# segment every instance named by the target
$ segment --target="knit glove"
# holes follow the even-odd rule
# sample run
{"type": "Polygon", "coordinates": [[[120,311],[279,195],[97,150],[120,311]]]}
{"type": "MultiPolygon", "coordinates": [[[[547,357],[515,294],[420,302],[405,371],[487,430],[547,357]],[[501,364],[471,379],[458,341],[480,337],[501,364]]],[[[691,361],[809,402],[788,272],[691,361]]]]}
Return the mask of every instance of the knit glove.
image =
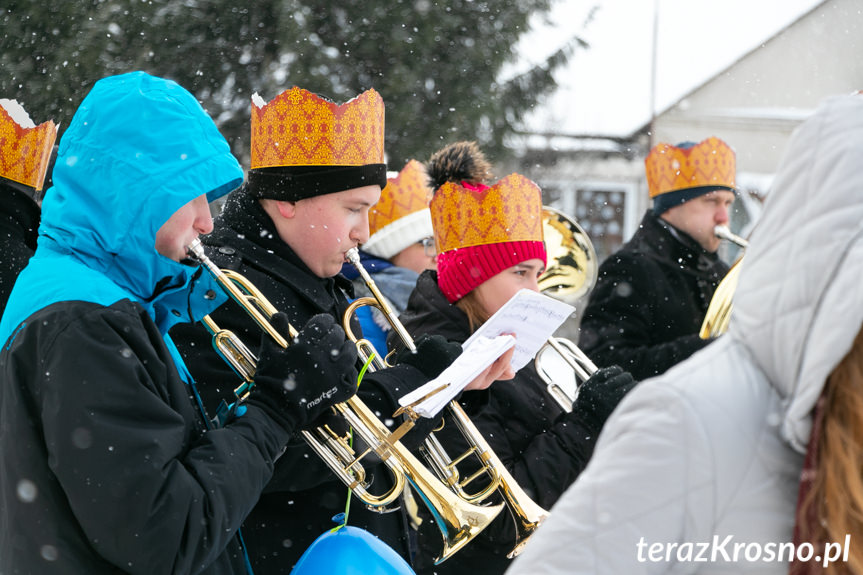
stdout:
{"type": "Polygon", "coordinates": [[[581,385],[577,396],[573,404],[572,416],[580,420],[587,430],[595,436],[599,434],[605,422],[617,405],[623,398],[637,383],[629,372],[624,372],[620,366],[613,366],[600,369],[581,385]]]}
{"type": "Polygon", "coordinates": [[[434,335],[422,334],[415,342],[416,354],[405,348],[396,353],[396,364],[408,364],[418,369],[430,380],[434,379],[456,359],[462,352],[462,347],[459,343],[450,342],[440,335],[434,335]]]}
{"type": "MultiPolygon", "coordinates": [[[[290,433],[306,427],[334,404],[345,401],[356,393],[358,375],[356,369],[357,352],[355,346],[346,339],[345,333],[330,315],[320,314],[311,318],[287,348],[283,348],[264,332],[254,381],[255,385],[246,403],[260,407],[290,433]]],[[[280,312],[271,316],[271,325],[288,340],[288,317],[280,312]]]]}

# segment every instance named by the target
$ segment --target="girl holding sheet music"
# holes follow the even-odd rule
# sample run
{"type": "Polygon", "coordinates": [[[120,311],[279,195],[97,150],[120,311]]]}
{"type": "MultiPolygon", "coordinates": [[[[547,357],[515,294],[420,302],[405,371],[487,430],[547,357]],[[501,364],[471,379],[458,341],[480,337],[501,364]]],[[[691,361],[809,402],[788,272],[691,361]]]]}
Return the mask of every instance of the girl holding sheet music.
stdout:
{"type": "MultiPolygon", "coordinates": [[[[490,165],[473,142],[461,142],[445,147],[429,160],[429,176],[435,193],[430,205],[438,253],[438,270],[422,273],[400,320],[414,337],[424,333],[442,335],[451,341],[462,343],[521,289],[539,291],[537,280],[546,267],[546,255],[541,226],[541,191],[532,181],[516,173],[488,186],[490,165]]],[[[500,381],[483,391],[465,391],[459,401],[518,483],[541,506],[548,510],[585,467],[605,419],[634,383],[632,377],[617,367],[600,370],[583,385],[571,413],[567,413],[545,392],[545,385],[530,362],[510,381],[500,381]]],[[[419,532],[419,554],[414,566],[418,573],[503,573],[510,564],[507,554],[514,548],[516,535],[514,523],[508,514],[500,514],[496,521],[457,555],[437,566],[430,565],[440,543],[438,534],[424,529],[431,521],[425,521],[419,532]]],[[[460,454],[468,447],[456,426],[449,420],[436,435],[450,454],[460,454]]],[[[459,469],[463,477],[472,472],[463,461],[459,469]]]]}

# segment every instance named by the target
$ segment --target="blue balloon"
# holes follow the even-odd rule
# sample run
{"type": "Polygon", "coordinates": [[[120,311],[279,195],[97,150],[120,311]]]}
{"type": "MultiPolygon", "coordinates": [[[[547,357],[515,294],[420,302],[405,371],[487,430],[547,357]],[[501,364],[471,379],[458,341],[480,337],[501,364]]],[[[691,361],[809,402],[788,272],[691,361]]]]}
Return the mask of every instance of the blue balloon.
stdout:
{"type": "Polygon", "coordinates": [[[414,571],[402,557],[380,539],[367,531],[353,526],[346,526],[334,531],[328,531],[317,538],[302,555],[292,571],[291,575],[415,575],[414,571]]]}

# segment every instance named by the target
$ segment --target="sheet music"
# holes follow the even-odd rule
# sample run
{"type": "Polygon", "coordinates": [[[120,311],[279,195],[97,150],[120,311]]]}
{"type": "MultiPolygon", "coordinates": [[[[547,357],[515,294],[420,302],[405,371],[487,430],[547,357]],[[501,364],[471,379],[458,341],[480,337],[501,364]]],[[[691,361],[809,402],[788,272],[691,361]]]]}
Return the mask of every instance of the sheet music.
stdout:
{"type": "Polygon", "coordinates": [[[459,357],[436,378],[399,399],[400,406],[406,406],[420,399],[425,395],[441,387],[446,386],[441,390],[412,408],[420,415],[427,418],[432,418],[451,401],[459,395],[461,391],[483,371],[504,353],[517,343],[511,335],[503,335],[492,338],[482,337],[476,339],[469,349],[465,349],[459,357]]]}
{"type": "Polygon", "coordinates": [[[445,388],[413,407],[414,411],[424,417],[432,418],[463,390],[466,385],[511,347],[515,347],[511,365],[516,372],[530,362],[542,346],[576,309],[571,305],[534,291],[523,289],[518,292],[463,344],[463,352],[440,376],[401,398],[399,402],[402,407],[408,405],[446,384],[445,388]]]}
{"type": "Polygon", "coordinates": [[[535,291],[523,289],[518,292],[471,336],[463,345],[466,352],[473,341],[481,337],[490,338],[503,334],[514,334],[516,338],[516,345],[511,365],[516,372],[530,362],[542,346],[575,310],[573,306],[535,291]]]}

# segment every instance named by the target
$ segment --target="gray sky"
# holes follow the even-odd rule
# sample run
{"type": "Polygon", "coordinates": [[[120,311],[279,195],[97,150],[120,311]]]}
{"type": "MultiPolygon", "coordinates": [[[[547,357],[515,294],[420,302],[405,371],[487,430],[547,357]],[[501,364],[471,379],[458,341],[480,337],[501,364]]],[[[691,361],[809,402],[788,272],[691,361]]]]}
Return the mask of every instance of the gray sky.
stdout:
{"type": "MultiPolygon", "coordinates": [[[[535,62],[557,49],[569,37],[580,30],[592,48],[577,51],[567,71],[559,75],[560,91],[528,122],[536,130],[553,129],[556,133],[618,135],[627,134],[648,121],[651,114],[651,68],[653,44],[654,14],[658,14],[655,108],[660,111],[759,45],[823,0],[557,0],[550,23],[536,22],[534,31],[518,46],[527,62],[535,62]],[[598,6],[591,22],[584,26],[591,6],[598,6]]],[[[518,72],[524,65],[523,61],[512,69],[518,72]]]]}

